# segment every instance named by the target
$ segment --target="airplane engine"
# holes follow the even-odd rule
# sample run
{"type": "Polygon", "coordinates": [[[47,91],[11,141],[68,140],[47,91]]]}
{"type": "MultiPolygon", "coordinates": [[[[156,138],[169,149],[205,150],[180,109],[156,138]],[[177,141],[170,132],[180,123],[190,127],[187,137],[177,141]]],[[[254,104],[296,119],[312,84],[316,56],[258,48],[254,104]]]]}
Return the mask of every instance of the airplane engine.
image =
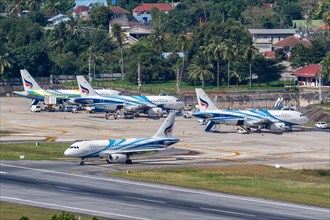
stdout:
{"type": "Polygon", "coordinates": [[[147,111],[147,114],[150,115],[158,115],[160,118],[162,114],[162,108],[155,107],[157,108],[152,108],[147,111]]]}
{"type": "Polygon", "coordinates": [[[124,154],[113,154],[109,155],[109,159],[108,157],[109,162],[115,163],[118,162],[124,162],[129,158],[124,154]]]}
{"type": "Polygon", "coordinates": [[[272,131],[279,132],[284,132],[285,130],[285,124],[283,123],[274,123],[266,127],[268,129],[272,131]]]}

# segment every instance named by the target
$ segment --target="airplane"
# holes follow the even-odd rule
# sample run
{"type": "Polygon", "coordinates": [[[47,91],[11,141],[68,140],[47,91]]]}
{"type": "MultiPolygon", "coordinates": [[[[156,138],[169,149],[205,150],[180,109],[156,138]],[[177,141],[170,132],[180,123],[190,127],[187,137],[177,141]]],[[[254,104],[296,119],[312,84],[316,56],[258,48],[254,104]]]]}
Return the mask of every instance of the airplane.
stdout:
{"type": "Polygon", "coordinates": [[[156,115],[161,116],[163,110],[178,110],[184,108],[184,103],[177,98],[173,96],[166,96],[162,95],[158,96],[112,96],[102,97],[95,92],[94,90],[83,76],[77,76],[78,85],[81,93],[81,98],[76,98],[72,99],[73,102],[94,107],[97,109],[107,111],[115,111],[121,109],[129,112],[142,113],[146,113],[149,115],[156,115]]]}
{"type": "Polygon", "coordinates": [[[287,110],[221,110],[217,108],[211,100],[206,94],[203,89],[196,89],[195,88],[198,102],[199,110],[193,114],[196,117],[208,120],[208,122],[205,131],[210,131],[212,127],[216,124],[220,124],[233,125],[238,126],[237,133],[241,133],[244,131],[249,134],[250,128],[257,128],[257,132],[261,132],[261,129],[267,129],[276,132],[283,132],[287,129],[291,130],[293,125],[299,125],[307,123],[310,120],[301,113],[297,111],[287,110]]]}
{"type": "Polygon", "coordinates": [[[88,158],[97,157],[106,158],[107,163],[111,163],[124,162],[131,165],[132,161],[130,158],[130,155],[144,152],[157,151],[164,150],[170,146],[180,141],[180,140],[176,138],[172,138],[173,131],[175,119],[175,113],[170,113],[156,133],[150,138],[130,138],[102,140],[83,141],[77,142],[73,144],[66,150],[65,149],[64,155],[69,157],[76,158],[81,158],[80,165],[84,165],[84,163],[88,158]]]}
{"type": "MultiPolygon", "coordinates": [[[[31,105],[35,105],[40,101],[44,101],[46,96],[55,96],[56,98],[57,104],[62,103],[72,98],[76,97],[80,97],[80,93],[79,90],[48,90],[42,89],[34,79],[29,73],[26,69],[20,71],[24,89],[24,91],[20,92],[13,92],[16,94],[23,97],[28,98],[33,100],[31,105]]],[[[113,96],[120,95],[121,93],[115,90],[103,89],[101,90],[95,90],[98,94],[102,96],[113,95],[113,96]]]]}

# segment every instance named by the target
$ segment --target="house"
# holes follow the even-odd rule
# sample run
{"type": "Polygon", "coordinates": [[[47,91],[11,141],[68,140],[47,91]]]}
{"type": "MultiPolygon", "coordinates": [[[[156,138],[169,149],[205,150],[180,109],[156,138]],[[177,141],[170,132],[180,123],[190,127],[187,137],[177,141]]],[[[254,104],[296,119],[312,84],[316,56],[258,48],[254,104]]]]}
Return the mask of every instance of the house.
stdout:
{"type": "Polygon", "coordinates": [[[278,48],[283,48],[287,47],[291,50],[295,45],[300,44],[305,45],[303,46],[308,47],[312,45],[308,40],[303,40],[296,38],[298,37],[292,36],[290,36],[274,44],[273,46],[275,49],[278,48]]]}
{"type": "Polygon", "coordinates": [[[61,22],[65,22],[70,21],[70,19],[67,15],[61,14],[59,14],[55,16],[48,19],[46,20],[51,23],[52,26],[57,25],[61,22]]]}
{"type": "Polygon", "coordinates": [[[293,75],[297,77],[298,85],[299,86],[315,87],[319,86],[318,77],[318,73],[320,72],[321,66],[320,64],[311,64],[305,67],[295,70],[293,75]]]}
{"type": "Polygon", "coordinates": [[[97,5],[108,6],[107,0],[75,0],[75,7],[82,6],[87,6],[91,8],[93,5],[97,5]]]}
{"type": "Polygon", "coordinates": [[[294,36],[296,33],[295,29],[248,29],[253,38],[254,46],[258,49],[260,53],[264,53],[267,51],[272,51],[272,45],[290,36],[294,36]]]}
{"type": "Polygon", "coordinates": [[[152,21],[151,12],[152,8],[157,8],[161,11],[166,13],[171,10],[172,10],[172,6],[168,4],[164,3],[155,3],[153,4],[143,4],[133,9],[133,17],[138,21],[145,22],[143,23],[148,23],[152,21]]]}
{"type": "Polygon", "coordinates": [[[153,33],[153,26],[149,24],[147,25],[142,22],[138,22],[128,21],[128,18],[118,18],[110,20],[109,25],[109,31],[110,35],[112,33],[112,29],[114,24],[118,24],[122,27],[123,32],[126,36],[125,44],[127,44],[131,45],[136,43],[140,37],[146,36],[152,33],[153,33]]]}
{"type": "Polygon", "coordinates": [[[112,13],[112,19],[121,18],[128,18],[128,17],[130,14],[130,12],[124,9],[119,6],[110,6],[109,8],[112,13]]]}
{"type": "Polygon", "coordinates": [[[82,6],[78,6],[74,8],[72,15],[74,18],[87,19],[89,19],[89,16],[90,8],[87,6],[80,5],[82,6]]]}

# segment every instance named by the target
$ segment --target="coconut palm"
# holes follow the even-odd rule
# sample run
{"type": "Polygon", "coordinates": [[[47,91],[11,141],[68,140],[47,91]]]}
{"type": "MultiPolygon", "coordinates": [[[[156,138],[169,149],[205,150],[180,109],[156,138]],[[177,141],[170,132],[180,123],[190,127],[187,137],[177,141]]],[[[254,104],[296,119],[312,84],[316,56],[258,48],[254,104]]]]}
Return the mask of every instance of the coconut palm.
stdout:
{"type": "Polygon", "coordinates": [[[39,10],[42,3],[42,1],[40,0],[26,0],[26,4],[28,5],[29,10],[35,12],[39,10]]]}
{"type": "Polygon", "coordinates": [[[330,80],[330,52],[327,53],[327,54],[320,63],[321,65],[321,72],[320,72],[322,76],[327,78],[327,80],[330,80]]]}
{"type": "Polygon", "coordinates": [[[151,44],[156,51],[161,52],[163,50],[165,42],[166,42],[166,38],[165,33],[160,26],[156,26],[154,29],[154,31],[149,37],[151,44]]]}
{"type": "Polygon", "coordinates": [[[125,37],[123,33],[120,25],[115,23],[112,28],[112,34],[114,39],[117,44],[118,47],[120,48],[121,58],[120,62],[121,66],[121,75],[122,81],[124,78],[124,68],[123,51],[123,47],[125,39],[125,37]]]}
{"type": "Polygon", "coordinates": [[[222,52],[223,59],[227,61],[228,65],[228,73],[227,78],[228,76],[228,82],[227,86],[229,89],[230,81],[230,62],[233,61],[235,56],[236,56],[237,52],[236,53],[237,48],[236,45],[233,45],[232,42],[228,41],[224,41],[223,43],[222,52]]]}
{"type": "Polygon", "coordinates": [[[2,76],[4,73],[5,68],[12,68],[12,61],[8,53],[4,53],[3,55],[0,55],[0,72],[2,76]]]}
{"type": "Polygon", "coordinates": [[[189,78],[195,80],[200,80],[202,84],[203,89],[204,87],[206,78],[207,79],[213,79],[214,77],[213,73],[210,70],[212,69],[212,65],[209,63],[205,52],[203,51],[199,51],[195,56],[192,61],[192,62],[188,68],[188,70],[189,78]]]}
{"type": "Polygon", "coordinates": [[[62,22],[53,30],[52,31],[50,35],[50,39],[49,44],[50,49],[52,49],[56,51],[61,51],[65,45],[66,42],[69,37],[68,35],[69,35],[67,31],[64,23],[62,22]]]}
{"type": "Polygon", "coordinates": [[[59,15],[58,14],[60,13],[61,3],[59,1],[55,0],[48,0],[46,6],[45,4],[46,10],[51,16],[59,15]]]}
{"type": "Polygon", "coordinates": [[[9,13],[10,15],[19,16],[20,13],[22,12],[24,4],[25,4],[24,0],[14,0],[9,2],[9,13]]]}
{"type": "Polygon", "coordinates": [[[220,64],[221,54],[223,50],[223,44],[218,41],[213,43],[212,43],[206,47],[207,51],[211,53],[213,56],[215,60],[216,58],[217,64],[217,85],[219,88],[220,76],[220,64]]]}
{"type": "Polygon", "coordinates": [[[245,48],[244,51],[244,56],[245,60],[249,62],[249,76],[250,80],[249,84],[251,88],[252,86],[252,63],[256,55],[257,51],[257,50],[252,43],[251,41],[245,48]]]}

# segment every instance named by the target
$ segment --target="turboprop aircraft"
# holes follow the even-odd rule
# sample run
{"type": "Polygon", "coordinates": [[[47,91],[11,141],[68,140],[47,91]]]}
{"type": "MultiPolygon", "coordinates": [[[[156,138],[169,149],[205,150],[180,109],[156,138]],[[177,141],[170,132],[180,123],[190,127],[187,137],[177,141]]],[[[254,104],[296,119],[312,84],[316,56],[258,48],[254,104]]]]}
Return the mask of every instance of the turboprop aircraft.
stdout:
{"type": "MultiPolygon", "coordinates": [[[[44,101],[46,96],[55,96],[56,98],[57,104],[62,103],[65,101],[69,100],[69,98],[80,97],[80,93],[79,90],[48,90],[42,89],[34,79],[29,73],[27,70],[20,70],[21,75],[23,84],[24,90],[23,92],[13,92],[21,96],[27,98],[32,99],[34,105],[38,103],[40,101],[44,101]]],[[[119,92],[115,90],[105,89],[101,89],[103,90],[95,90],[100,96],[104,96],[113,95],[113,96],[120,95],[120,92],[119,92]]]]}
{"type": "Polygon", "coordinates": [[[130,155],[138,153],[152,151],[158,151],[163,150],[172,145],[180,141],[178,140],[180,139],[172,138],[172,134],[174,126],[175,118],[175,113],[170,113],[154,136],[150,138],[130,138],[102,140],[83,141],[72,144],[64,153],[65,156],[76,158],[81,158],[80,165],[84,165],[84,162],[89,158],[93,157],[97,157],[106,158],[107,163],[124,162],[130,165],[132,162],[130,155]]]}
{"type": "Polygon", "coordinates": [[[268,129],[275,132],[284,132],[287,128],[291,130],[293,125],[299,125],[307,123],[310,120],[301,113],[297,111],[289,110],[221,110],[217,108],[211,100],[202,89],[196,89],[196,93],[199,107],[200,111],[194,113],[193,115],[200,118],[209,120],[205,130],[205,131],[209,131],[215,124],[219,124],[234,125],[239,127],[238,132],[242,132],[242,129],[248,133],[251,127],[253,128],[257,128],[257,132],[261,132],[261,129],[268,129]]]}
{"type": "Polygon", "coordinates": [[[72,99],[73,102],[94,107],[101,110],[110,111],[114,111],[120,109],[130,112],[141,113],[145,113],[149,115],[157,115],[161,116],[163,110],[178,110],[184,108],[184,103],[177,98],[173,96],[112,96],[102,97],[98,95],[86,80],[83,76],[77,76],[77,79],[81,95],[81,98],[76,98],[72,99]]]}

